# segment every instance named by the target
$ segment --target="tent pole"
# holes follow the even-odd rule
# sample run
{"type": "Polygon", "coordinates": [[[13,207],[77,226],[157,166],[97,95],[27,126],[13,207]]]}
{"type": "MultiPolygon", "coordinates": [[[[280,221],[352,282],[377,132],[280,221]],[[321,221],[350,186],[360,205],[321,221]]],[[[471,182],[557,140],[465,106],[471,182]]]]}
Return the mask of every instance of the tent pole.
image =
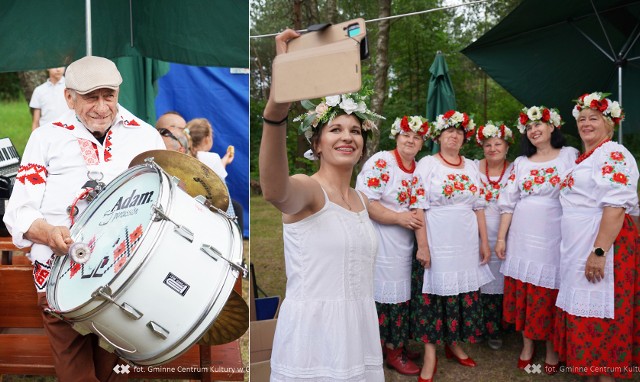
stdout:
{"type": "Polygon", "coordinates": [[[92,38],[91,31],[92,27],[91,26],[91,0],[85,0],[85,12],[86,44],[86,55],[91,57],[92,53],[92,38]]]}
{"type": "MultiPolygon", "coordinates": [[[[618,101],[621,107],[622,107],[622,65],[618,65],[618,101]]],[[[618,137],[618,143],[622,145],[623,143],[623,137],[622,122],[621,120],[619,124],[618,137]]]]}

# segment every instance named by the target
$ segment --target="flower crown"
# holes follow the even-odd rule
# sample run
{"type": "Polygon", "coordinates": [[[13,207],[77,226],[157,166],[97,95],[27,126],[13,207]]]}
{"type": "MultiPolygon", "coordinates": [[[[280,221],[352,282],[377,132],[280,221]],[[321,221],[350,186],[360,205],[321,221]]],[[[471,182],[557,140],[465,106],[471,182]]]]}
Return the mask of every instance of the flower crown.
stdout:
{"type": "Polygon", "coordinates": [[[487,121],[485,125],[479,127],[476,136],[476,140],[478,145],[482,146],[483,142],[488,139],[494,137],[503,139],[510,144],[513,144],[514,142],[512,130],[501,122],[495,123],[491,121],[487,121]]]}
{"type": "Polygon", "coordinates": [[[553,108],[548,108],[544,106],[533,106],[529,108],[525,107],[521,110],[517,123],[517,127],[520,133],[525,134],[526,126],[529,123],[538,121],[547,123],[556,128],[560,129],[563,122],[557,109],[553,108]]]}
{"type": "Polygon", "coordinates": [[[473,120],[465,113],[452,110],[437,116],[435,123],[432,123],[429,131],[429,135],[433,141],[436,141],[444,130],[451,127],[464,130],[465,136],[465,142],[468,142],[474,134],[475,124],[473,120]]]}
{"type": "Polygon", "coordinates": [[[611,93],[594,92],[590,94],[584,94],[574,101],[576,104],[573,109],[572,113],[575,119],[577,120],[581,110],[585,108],[589,108],[600,111],[604,117],[613,122],[614,126],[619,126],[620,122],[624,120],[624,113],[621,107],[617,101],[612,101],[607,97],[611,93]]]}
{"type": "Polygon", "coordinates": [[[317,105],[308,100],[301,101],[301,105],[309,111],[293,119],[294,122],[301,122],[299,129],[300,133],[304,134],[307,139],[310,139],[313,134],[313,129],[332,120],[340,114],[354,115],[362,121],[362,130],[367,131],[377,128],[373,121],[377,119],[384,119],[384,117],[369,110],[365,102],[368,96],[372,92],[368,90],[363,90],[357,93],[352,93],[323,97],[317,105]]]}
{"type": "Polygon", "coordinates": [[[405,132],[409,132],[411,131],[419,135],[425,140],[429,129],[429,125],[428,121],[424,118],[420,116],[404,116],[401,118],[397,118],[392,125],[389,138],[393,139],[394,137],[402,131],[405,132]]]}

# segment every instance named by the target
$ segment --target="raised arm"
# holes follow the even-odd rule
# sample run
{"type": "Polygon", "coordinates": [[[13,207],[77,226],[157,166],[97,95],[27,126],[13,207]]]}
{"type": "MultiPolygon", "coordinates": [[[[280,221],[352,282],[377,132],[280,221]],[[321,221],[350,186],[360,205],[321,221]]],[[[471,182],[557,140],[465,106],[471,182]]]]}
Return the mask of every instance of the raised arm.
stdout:
{"type": "MultiPolygon", "coordinates": [[[[287,126],[287,117],[291,103],[276,103],[270,96],[263,113],[263,130],[259,156],[260,182],[264,198],[285,214],[294,215],[310,207],[315,200],[322,197],[322,193],[316,182],[303,175],[289,176],[289,171],[286,146],[287,126]]],[[[288,41],[299,36],[298,32],[288,29],[276,36],[276,54],[286,54],[288,41]]],[[[278,85],[274,81],[271,85],[271,92],[278,85]]]]}

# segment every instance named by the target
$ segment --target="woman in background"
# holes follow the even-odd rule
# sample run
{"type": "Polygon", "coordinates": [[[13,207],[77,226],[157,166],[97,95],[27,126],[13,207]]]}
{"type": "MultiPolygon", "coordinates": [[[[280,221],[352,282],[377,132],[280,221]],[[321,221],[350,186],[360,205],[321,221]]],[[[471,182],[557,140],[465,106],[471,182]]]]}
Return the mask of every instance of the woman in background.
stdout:
{"type": "Polygon", "coordinates": [[[404,346],[409,337],[411,286],[411,266],[413,261],[415,230],[423,229],[423,213],[425,197],[424,187],[414,174],[416,166],[415,156],[422,148],[429,126],[425,119],[419,116],[405,116],[396,119],[391,128],[390,138],[395,140],[396,146],[395,150],[378,152],[368,159],[357,179],[356,189],[364,193],[370,201],[368,209],[378,237],[378,252],[375,263],[374,286],[374,293],[383,349],[386,353],[386,365],[401,374],[417,375],[421,369],[407,356],[404,346]]]}
{"type": "MultiPolygon", "coordinates": [[[[501,123],[495,123],[488,121],[485,125],[479,127],[476,136],[476,142],[483,148],[484,158],[477,162],[483,187],[484,198],[487,202],[485,213],[488,237],[490,248],[495,248],[500,220],[500,213],[497,204],[501,191],[506,185],[509,176],[513,168],[512,164],[506,158],[510,145],[513,144],[513,134],[510,128],[501,123]]],[[[495,350],[501,349],[502,343],[501,333],[504,285],[504,277],[500,271],[502,261],[493,250],[491,258],[488,263],[495,280],[482,286],[480,298],[484,321],[484,329],[488,339],[488,346],[495,350]]]]}
{"type": "Polygon", "coordinates": [[[523,154],[514,161],[512,174],[498,201],[501,218],[495,249],[497,256],[504,260],[501,269],[505,277],[504,286],[503,317],[506,322],[515,324],[516,330],[522,331],[523,345],[517,364],[517,368],[524,369],[534,361],[534,340],[546,340],[545,374],[555,374],[558,370],[558,356],[553,347],[555,302],[560,283],[559,266],[561,233],[560,222],[562,211],[559,200],[561,174],[573,167],[578,151],[574,148],[564,146],[565,141],[560,129],[562,122],[557,110],[539,106],[523,109],[518,120],[518,129],[522,135],[521,142],[523,154]]]}
{"type": "Polygon", "coordinates": [[[576,165],[563,181],[559,197],[562,205],[561,284],[556,304],[558,311],[556,322],[555,346],[571,373],[588,376],[588,380],[612,381],[616,378],[631,378],[640,364],[640,263],[638,230],[629,214],[637,214],[638,202],[638,167],[632,154],[622,145],[611,141],[614,131],[625,115],[617,102],[606,98],[607,94],[596,92],[583,95],[577,100],[573,112],[585,151],[576,161],[576,165]]]}

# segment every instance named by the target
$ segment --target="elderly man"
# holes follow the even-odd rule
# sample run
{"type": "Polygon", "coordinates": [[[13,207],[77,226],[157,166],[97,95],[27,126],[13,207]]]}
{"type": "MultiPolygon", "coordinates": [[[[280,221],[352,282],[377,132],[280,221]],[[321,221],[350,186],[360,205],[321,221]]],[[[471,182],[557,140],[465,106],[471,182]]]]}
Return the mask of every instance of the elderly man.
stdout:
{"type": "Polygon", "coordinates": [[[176,111],[169,111],[161,115],[156,122],[156,127],[162,136],[166,145],[169,150],[176,151],[186,154],[189,154],[189,150],[190,146],[188,137],[185,133],[186,120],[176,111]]]}
{"type": "MultiPolygon", "coordinates": [[[[53,257],[67,253],[72,242],[69,229],[73,216],[87,207],[87,200],[76,200],[90,178],[107,183],[125,170],[136,155],[147,150],[166,148],[161,138],[153,127],[140,120],[118,104],[118,93],[122,78],[114,63],[103,57],[87,56],[72,63],[67,67],[65,97],[69,110],[52,122],[33,131],[28,141],[16,179],[15,187],[5,213],[4,220],[13,238],[13,242],[19,247],[31,246],[30,258],[34,266],[34,280],[41,308],[47,308],[46,290],[53,257]],[[77,209],[71,207],[74,203],[77,209]]],[[[52,347],[57,375],[60,381],[116,381],[124,378],[113,370],[119,357],[100,348],[95,335],[81,336],[68,324],[43,312],[44,326],[52,347]]]]}

